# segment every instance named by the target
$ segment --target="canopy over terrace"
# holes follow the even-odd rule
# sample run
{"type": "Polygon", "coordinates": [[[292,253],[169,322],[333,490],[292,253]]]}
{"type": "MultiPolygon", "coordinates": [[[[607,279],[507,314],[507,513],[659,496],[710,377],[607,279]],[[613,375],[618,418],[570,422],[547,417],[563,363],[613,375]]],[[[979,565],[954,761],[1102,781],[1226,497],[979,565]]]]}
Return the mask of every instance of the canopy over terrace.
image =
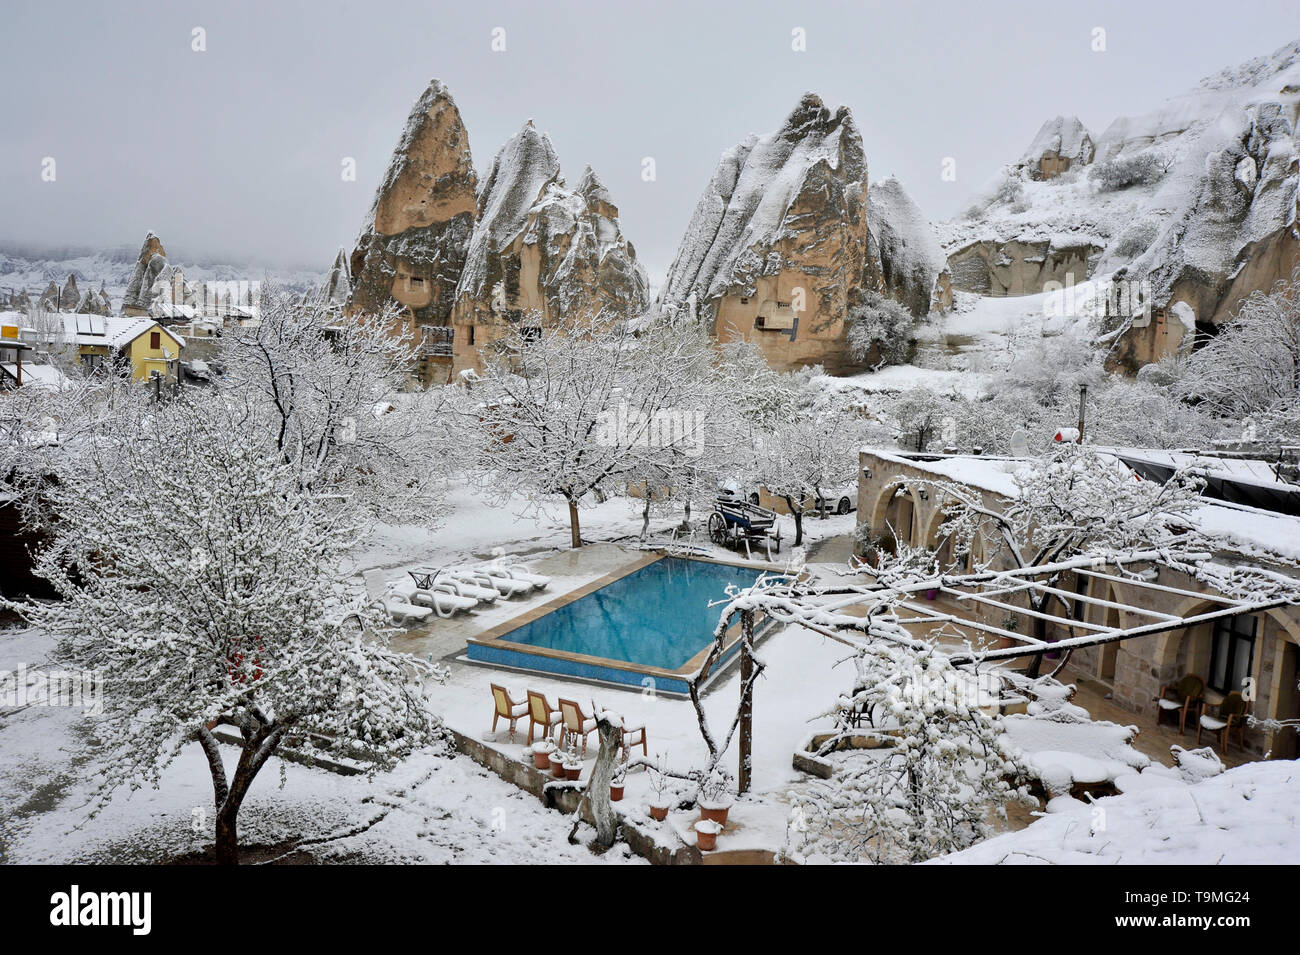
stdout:
{"type": "MultiPolygon", "coordinates": [[[[743,621],[741,700],[732,729],[738,730],[742,762],[741,792],[748,786],[744,757],[751,751],[752,687],[763,666],[753,658],[752,633],[754,615],[761,613],[782,623],[799,626],[857,650],[879,639],[923,650],[936,643],[950,647],[953,664],[977,667],[1060,651],[1065,659],[1072,650],[1194,627],[1207,621],[1300,604],[1300,584],[1286,575],[1253,567],[1246,574],[1214,565],[1211,554],[1180,555],[1179,571],[1194,570],[1198,578],[1216,587],[1215,591],[1193,591],[1155,581],[1162,554],[1155,549],[1100,556],[1084,556],[1051,564],[1004,570],[922,577],[893,584],[870,578],[872,569],[863,564],[841,582],[803,575],[763,577],[753,587],[735,594],[723,611],[720,629],[738,612],[743,621]],[[1132,588],[1153,595],[1185,597],[1210,606],[1187,613],[1172,613],[1059,588],[1047,582],[1066,572],[1132,588]],[[988,623],[971,614],[937,610],[921,596],[933,592],[945,594],[960,608],[986,606],[1041,618],[1040,632],[1072,635],[1046,639],[988,623]],[[1008,601],[1029,591],[1058,598],[1055,603],[1068,609],[1073,601],[1120,610],[1135,621],[1123,627],[1094,623],[1067,612],[1038,611],[1008,601]],[[927,639],[920,638],[909,628],[927,627],[927,639]]],[[[709,745],[716,758],[719,747],[709,745]]],[[[691,694],[699,710],[698,694],[691,694]]]]}

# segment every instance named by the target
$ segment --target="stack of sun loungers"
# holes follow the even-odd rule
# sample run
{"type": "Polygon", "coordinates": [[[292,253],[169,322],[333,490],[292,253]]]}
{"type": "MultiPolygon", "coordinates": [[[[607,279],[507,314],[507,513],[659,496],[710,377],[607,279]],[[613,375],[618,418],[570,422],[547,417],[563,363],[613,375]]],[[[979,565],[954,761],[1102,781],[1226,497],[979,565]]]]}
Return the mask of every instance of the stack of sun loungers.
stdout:
{"type": "Polygon", "coordinates": [[[409,571],[411,583],[394,584],[378,601],[395,622],[403,625],[422,622],[434,615],[444,618],[504,599],[528,595],[549,585],[551,578],[509,564],[492,563],[441,567],[417,567],[409,571]]]}

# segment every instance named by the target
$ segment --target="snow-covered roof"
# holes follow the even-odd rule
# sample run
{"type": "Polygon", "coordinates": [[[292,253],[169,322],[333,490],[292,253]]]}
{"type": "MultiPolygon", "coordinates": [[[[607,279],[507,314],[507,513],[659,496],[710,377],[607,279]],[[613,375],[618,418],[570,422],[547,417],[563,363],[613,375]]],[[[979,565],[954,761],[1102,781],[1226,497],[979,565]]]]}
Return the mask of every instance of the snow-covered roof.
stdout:
{"type": "Polygon", "coordinates": [[[123,348],[148,331],[157,330],[166,334],[180,347],[185,346],[182,339],[157,323],[152,317],[104,316],[81,313],[66,313],[61,316],[64,326],[65,341],[79,345],[103,345],[116,349],[123,348]]]}
{"type": "MultiPolygon", "coordinates": [[[[1300,560],[1300,517],[1227,501],[1206,499],[1205,503],[1188,515],[1201,532],[1223,543],[1225,550],[1266,559],[1275,556],[1300,560]]],[[[917,454],[863,446],[860,451],[883,462],[903,465],[944,480],[950,480],[1009,499],[1018,493],[1016,475],[1030,459],[976,455],[917,454]]],[[[1180,453],[1141,449],[1140,453],[1155,456],[1180,453]]],[[[1118,459],[1119,453],[1108,451],[1118,459]]],[[[1245,462],[1234,462],[1239,468],[1245,462]]]]}
{"type": "Polygon", "coordinates": [[[1154,766],[1116,779],[1122,795],[1098,799],[1094,804],[1064,804],[1023,830],[1007,833],[933,862],[940,864],[1162,864],[1166,865],[1267,864],[1294,859],[1300,851],[1300,830],[1295,821],[1300,782],[1293,760],[1252,762],[1195,783],[1176,770],[1154,766]]]}

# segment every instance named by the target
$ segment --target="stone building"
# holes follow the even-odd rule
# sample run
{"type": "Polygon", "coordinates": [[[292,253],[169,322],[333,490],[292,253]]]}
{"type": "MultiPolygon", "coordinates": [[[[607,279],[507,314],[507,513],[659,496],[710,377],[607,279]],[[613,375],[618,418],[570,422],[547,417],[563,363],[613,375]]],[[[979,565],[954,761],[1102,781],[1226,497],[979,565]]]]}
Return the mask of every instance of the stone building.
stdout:
{"type": "MultiPolygon", "coordinates": [[[[1300,607],[1284,607],[1202,622],[1195,626],[1076,650],[1061,678],[1094,680],[1107,688],[1120,706],[1153,719],[1160,688],[1191,672],[1205,680],[1205,699],[1213,705],[1232,689],[1253,689],[1252,715],[1282,719],[1299,718],[1300,607]]],[[[865,448],[860,453],[858,500],[859,527],[873,546],[889,550],[901,542],[936,550],[942,563],[951,558],[951,543],[942,538],[943,502],[919,481],[952,481],[976,488],[989,506],[1000,510],[1015,489],[1011,477],[1020,462],[1016,459],[966,455],[916,454],[865,448]]],[[[1121,606],[1076,603],[1088,624],[1126,629],[1151,621],[1128,607],[1185,618],[1226,605],[1225,598],[1195,578],[1163,566],[1143,587],[1106,573],[1067,574],[1059,588],[1121,606]]],[[[1300,536],[1300,511],[1292,502],[1275,511],[1206,500],[1204,531],[1223,526],[1222,550],[1213,557],[1228,563],[1261,563],[1261,557],[1242,554],[1269,542],[1292,548],[1300,536]]],[[[1298,734],[1288,730],[1277,734],[1246,730],[1246,746],[1256,753],[1295,759],[1298,734]]],[[[1131,466],[1142,469],[1168,452],[1135,453],[1131,466]]],[[[1294,567],[1263,562],[1269,569],[1291,576],[1300,576],[1294,567]]],[[[966,566],[986,556],[978,540],[966,566]]],[[[1064,639],[1072,634],[1052,627],[1048,638],[1064,639]]]]}

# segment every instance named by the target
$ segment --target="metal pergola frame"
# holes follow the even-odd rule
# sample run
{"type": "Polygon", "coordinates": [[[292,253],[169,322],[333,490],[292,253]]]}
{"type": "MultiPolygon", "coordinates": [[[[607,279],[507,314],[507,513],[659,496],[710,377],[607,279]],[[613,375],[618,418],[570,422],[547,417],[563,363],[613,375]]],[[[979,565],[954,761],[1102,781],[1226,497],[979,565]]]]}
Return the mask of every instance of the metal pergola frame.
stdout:
{"type": "MultiPolygon", "coordinates": [[[[1101,568],[1160,563],[1159,552],[1137,552],[1106,560],[1091,556],[1046,565],[945,576],[922,581],[861,592],[864,599],[891,599],[901,609],[916,613],[917,617],[899,618],[900,624],[943,623],[1014,641],[1022,645],[952,655],[953,664],[1009,660],[1054,651],[1067,651],[1179,630],[1224,618],[1295,604],[1295,597],[1271,596],[1253,600],[1212,591],[1196,591],[1153,582],[1137,574],[1115,574],[1101,568]],[[1067,571],[1093,579],[1132,587],[1152,593],[1170,594],[1220,605],[1194,614],[1180,615],[1062,589],[1048,584],[1043,579],[1067,571]],[[1092,631],[1085,635],[1052,641],[1016,632],[975,619],[939,611],[905,598],[928,591],[937,591],[964,602],[989,606],[1042,620],[1061,629],[1092,631]],[[1146,620],[1134,626],[1114,627],[1007,603],[994,598],[1028,591],[1051,596],[1062,602],[1078,602],[1117,609],[1146,620]]],[[[1210,559],[1210,554],[1197,555],[1198,565],[1210,559]]]]}

